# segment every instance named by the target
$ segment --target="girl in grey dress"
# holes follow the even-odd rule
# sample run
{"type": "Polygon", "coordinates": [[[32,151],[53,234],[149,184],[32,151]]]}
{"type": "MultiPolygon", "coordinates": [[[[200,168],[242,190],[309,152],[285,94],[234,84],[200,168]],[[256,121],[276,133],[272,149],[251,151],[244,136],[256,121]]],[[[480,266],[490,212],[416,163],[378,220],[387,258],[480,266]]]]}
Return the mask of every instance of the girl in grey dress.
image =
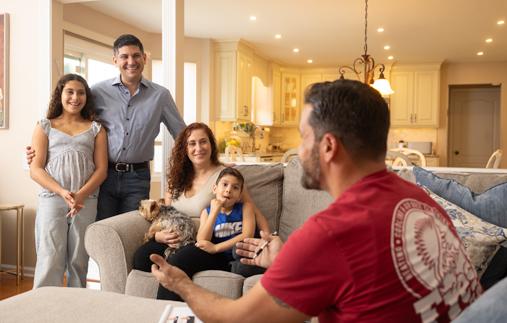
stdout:
{"type": "Polygon", "coordinates": [[[95,220],[96,214],[98,188],[107,175],[107,140],[105,131],[100,124],[94,121],[94,107],[90,90],[85,80],[77,74],[67,74],[60,79],[53,93],[46,118],[39,121],[35,128],[31,145],[37,152],[30,166],[30,174],[33,180],[43,187],[39,196],[35,227],[35,233],[37,260],[34,278],[34,288],[45,286],[62,286],[64,272],[67,271],[67,287],[85,287],[88,261],[88,256],[84,248],[84,234],[87,226],[95,220]]]}

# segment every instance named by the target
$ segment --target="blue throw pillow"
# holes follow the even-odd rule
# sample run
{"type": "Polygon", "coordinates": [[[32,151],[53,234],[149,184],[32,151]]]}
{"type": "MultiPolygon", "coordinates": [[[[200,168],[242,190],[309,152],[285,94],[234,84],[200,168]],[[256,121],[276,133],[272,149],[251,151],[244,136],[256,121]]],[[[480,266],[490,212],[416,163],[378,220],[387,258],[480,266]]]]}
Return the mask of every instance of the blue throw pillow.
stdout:
{"type": "Polygon", "coordinates": [[[473,192],[467,187],[453,180],[441,178],[431,172],[419,167],[414,167],[413,170],[417,183],[426,187],[443,198],[474,214],[484,220],[488,222],[502,227],[507,228],[507,182],[499,184],[479,194],[473,192]]]}

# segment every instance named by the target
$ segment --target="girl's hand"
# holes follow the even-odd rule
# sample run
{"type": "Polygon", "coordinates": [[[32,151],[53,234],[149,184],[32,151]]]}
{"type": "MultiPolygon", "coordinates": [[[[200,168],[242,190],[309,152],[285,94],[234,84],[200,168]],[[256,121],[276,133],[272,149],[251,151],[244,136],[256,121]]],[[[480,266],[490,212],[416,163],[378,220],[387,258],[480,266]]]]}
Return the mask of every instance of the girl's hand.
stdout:
{"type": "Polygon", "coordinates": [[[180,241],[180,237],[179,237],[178,233],[172,231],[172,230],[167,229],[165,230],[159,231],[155,233],[155,241],[159,243],[167,244],[169,247],[173,248],[177,248],[180,241]]]}
{"type": "Polygon", "coordinates": [[[197,247],[205,251],[210,254],[214,254],[218,252],[217,251],[216,245],[211,242],[207,240],[200,240],[195,243],[196,247],[197,247]]]}
{"type": "Polygon", "coordinates": [[[73,193],[69,191],[62,188],[58,194],[59,195],[62,197],[69,207],[70,208],[72,209],[75,202],[74,198],[73,193]]]}

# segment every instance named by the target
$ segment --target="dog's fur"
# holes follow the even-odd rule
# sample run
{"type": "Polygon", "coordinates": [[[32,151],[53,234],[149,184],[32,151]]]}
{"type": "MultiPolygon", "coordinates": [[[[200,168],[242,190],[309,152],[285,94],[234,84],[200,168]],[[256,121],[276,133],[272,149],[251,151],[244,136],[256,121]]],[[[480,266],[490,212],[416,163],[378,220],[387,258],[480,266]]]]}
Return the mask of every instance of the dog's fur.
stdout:
{"type": "Polygon", "coordinates": [[[145,235],[144,241],[146,242],[154,237],[156,232],[169,229],[179,234],[180,241],[175,248],[168,247],[165,251],[166,258],[179,248],[191,243],[195,243],[196,231],[194,223],[190,217],[171,206],[165,206],[162,198],[160,201],[150,200],[142,200],[140,203],[139,212],[145,219],[152,223],[145,235]]]}

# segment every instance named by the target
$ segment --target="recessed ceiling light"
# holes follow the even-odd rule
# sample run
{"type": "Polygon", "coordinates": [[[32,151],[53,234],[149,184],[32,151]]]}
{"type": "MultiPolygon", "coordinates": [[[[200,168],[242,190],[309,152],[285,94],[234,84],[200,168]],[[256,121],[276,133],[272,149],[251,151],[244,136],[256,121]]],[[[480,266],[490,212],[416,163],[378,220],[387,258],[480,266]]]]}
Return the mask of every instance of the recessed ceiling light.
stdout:
{"type": "Polygon", "coordinates": [[[394,58],[395,57],[391,55],[387,57],[389,61],[390,60],[393,60],[394,58]]]}
{"type": "Polygon", "coordinates": [[[299,48],[294,48],[293,51],[295,53],[299,53],[300,49],[299,51],[299,48]]]}
{"type": "Polygon", "coordinates": [[[383,27],[379,27],[377,30],[377,32],[381,33],[384,32],[384,28],[383,27]]]}
{"type": "Polygon", "coordinates": [[[250,21],[256,21],[257,17],[253,15],[252,15],[249,17],[250,21]]]}
{"type": "Polygon", "coordinates": [[[282,35],[281,34],[277,34],[273,37],[275,37],[275,39],[281,39],[282,37],[282,35]]]}
{"type": "Polygon", "coordinates": [[[313,59],[309,59],[308,58],[307,63],[312,64],[313,63],[313,59]]]}
{"type": "Polygon", "coordinates": [[[497,21],[498,26],[499,25],[501,25],[505,24],[505,21],[504,20],[501,20],[497,21]]]}
{"type": "Polygon", "coordinates": [[[477,52],[477,56],[481,56],[484,55],[484,52],[480,51],[481,52],[477,52]]]}
{"type": "Polygon", "coordinates": [[[389,45],[385,45],[384,48],[385,50],[389,50],[390,48],[390,46],[389,45]]]}
{"type": "Polygon", "coordinates": [[[488,38],[484,41],[487,43],[489,43],[493,42],[493,39],[492,38],[488,38]]]}

